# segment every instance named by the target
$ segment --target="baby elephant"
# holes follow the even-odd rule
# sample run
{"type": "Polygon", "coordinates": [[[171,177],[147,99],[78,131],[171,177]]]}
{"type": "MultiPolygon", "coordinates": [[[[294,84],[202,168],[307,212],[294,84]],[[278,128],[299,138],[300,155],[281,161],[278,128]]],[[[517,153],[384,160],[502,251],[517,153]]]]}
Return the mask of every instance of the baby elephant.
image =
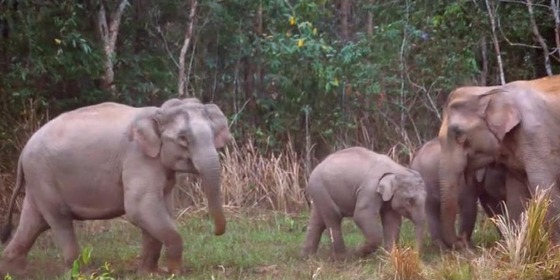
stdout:
{"type": "Polygon", "coordinates": [[[312,171],[306,189],[313,203],[307,230],[307,235],[301,250],[301,256],[305,258],[312,254],[316,253],[321,236],[325,229],[329,229],[334,257],[338,259],[347,256],[341,230],[341,222],[343,217],[353,217],[354,221],[366,238],[364,245],[356,252],[359,257],[365,256],[375,251],[381,244],[383,238],[386,250],[391,250],[393,243],[398,242],[402,215],[410,219],[415,223],[416,243],[417,249],[420,250],[423,236],[425,220],[425,213],[424,209],[426,196],[424,181],[419,173],[396,163],[387,156],[379,154],[362,147],[352,147],[335,152],[328,156],[312,171]]]}

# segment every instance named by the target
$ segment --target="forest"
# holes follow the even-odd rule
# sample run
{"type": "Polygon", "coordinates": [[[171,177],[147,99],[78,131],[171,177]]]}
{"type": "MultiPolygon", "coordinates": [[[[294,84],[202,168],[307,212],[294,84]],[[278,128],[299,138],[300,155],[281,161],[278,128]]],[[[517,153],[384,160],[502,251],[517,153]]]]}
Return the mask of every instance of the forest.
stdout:
{"type": "MultiPolygon", "coordinates": [[[[528,80],[560,73],[560,1],[518,0],[227,0],[44,0],[0,0],[0,205],[4,214],[15,180],[16,164],[21,150],[30,136],[46,122],[64,112],[88,105],[111,101],[136,106],[158,106],[171,97],[196,97],[204,103],[216,103],[226,115],[235,142],[222,151],[223,191],[226,206],[237,219],[242,211],[274,211],[272,217],[263,218],[269,226],[299,231],[298,239],[289,239],[291,253],[299,244],[306,219],[299,220],[308,210],[308,200],[302,190],[310,171],[329,154],[344,147],[362,146],[389,156],[403,165],[408,165],[416,150],[424,143],[436,137],[441,123],[443,105],[452,89],[469,85],[499,85],[518,80],[528,80]]],[[[285,267],[251,263],[252,259],[274,259],[279,256],[234,256],[230,266],[225,266],[223,279],[273,277],[286,273],[295,279],[314,278],[317,271],[308,273],[315,263],[286,272],[285,267]],[[243,257],[248,264],[234,263],[243,257]]],[[[447,267],[431,268],[420,273],[429,279],[485,279],[483,271],[496,271],[491,267],[452,255],[447,267]]],[[[207,225],[200,211],[205,206],[202,191],[189,185],[195,181],[188,177],[177,187],[178,217],[193,215],[199,218],[190,229],[196,231],[207,225]]],[[[560,261],[542,264],[532,259],[528,269],[499,265],[503,272],[492,279],[525,273],[543,279],[560,271],[560,261]]],[[[352,265],[350,274],[340,274],[334,267],[333,277],[364,279],[377,267],[360,263],[352,265]]],[[[192,259],[189,265],[204,278],[214,277],[219,260],[211,259],[206,263],[198,263],[192,259]]],[[[392,269],[401,269],[397,258],[418,258],[406,251],[396,251],[392,269]]],[[[496,238],[489,220],[479,222],[479,231],[496,238]]],[[[243,219],[240,226],[258,227],[243,219]]],[[[490,243],[483,234],[477,236],[484,243],[490,243]]],[[[123,259],[128,256],[103,255],[123,259]]],[[[40,264],[41,254],[34,258],[40,264]]],[[[100,256],[96,264],[104,264],[100,256]]]]}

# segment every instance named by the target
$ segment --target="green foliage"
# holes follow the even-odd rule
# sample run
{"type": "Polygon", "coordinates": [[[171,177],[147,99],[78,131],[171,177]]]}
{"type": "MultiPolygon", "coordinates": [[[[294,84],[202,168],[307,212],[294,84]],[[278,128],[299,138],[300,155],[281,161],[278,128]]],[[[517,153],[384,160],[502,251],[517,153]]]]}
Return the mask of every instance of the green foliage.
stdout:
{"type": "MultiPolygon", "coordinates": [[[[209,0],[199,1],[193,35],[185,60],[189,94],[218,104],[229,116],[236,139],[253,138],[259,148],[283,150],[287,141],[295,142],[297,153],[304,152],[304,139],[309,138],[311,145],[326,144],[327,151],[340,145],[361,144],[382,151],[395,147],[410,151],[423,140],[432,138],[439,124],[437,115],[448,91],[465,84],[497,84],[497,67],[485,1],[417,1],[403,0],[387,2],[351,1],[347,24],[348,38],[343,38],[341,1],[323,0],[285,1],[209,0]]],[[[9,35],[0,41],[0,111],[21,121],[24,104],[33,99],[41,115],[48,113],[51,118],[62,112],[84,105],[106,101],[117,101],[136,106],[157,105],[177,92],[179,55],[188,25],[189,1],[167,0],[162,1],[142,0],[130,2],[122,17],[114,56],[115,93],[107,92],[100,87],[104,68],[104,47],[98,31],[98,1],[47,1],[39,6],[31,1],[3,1],[0,5],[0,20],[5,19],[9,27],[9,35]]],[[[521,46],[535,45],[526,7],[519,3],[499,1],[495,4],[500,27],[498,39],[508,81],[542,76],[544,72],[541,50],[521,46]]],[[[554,50],[554,20],[545,1],[535,1],[535,16],[541,32],[554,50]]],[[[5,120],[0,133],[15,138],[9,122],[5,120]]],[[[119,1],[107,1],[110,15],[119,1]]],[[[553,59],[553,70],[559,64],[553,59]]]]}
{"type": "Polygon", "coordinates": [[[72,268],[70,272],[70,278],[77,280],[112,280],[117,279],[111,275],[113,275],[113,270],[108,262],[104,262],[104,264],[96,271],[89,274],[86,274],[81,271],[84,266],[90,265],[91,259],[92,247],[85,247],[82,251],[77,259],[73,263],[72,268]]]}

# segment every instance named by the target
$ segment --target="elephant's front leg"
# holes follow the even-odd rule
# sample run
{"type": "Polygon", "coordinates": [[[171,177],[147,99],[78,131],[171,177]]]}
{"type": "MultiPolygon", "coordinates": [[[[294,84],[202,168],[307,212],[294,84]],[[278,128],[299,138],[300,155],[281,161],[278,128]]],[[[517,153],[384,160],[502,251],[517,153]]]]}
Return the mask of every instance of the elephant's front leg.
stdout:
{"type": "Polygon", "coordinates": [[[459,192],[460,230],[460,237],[464,238],[464,241],[469,248],[474,248],[471,238],[475,226],[477,215],[477,192],[475,180],[474,176],[467,175],[467,180],[461,182],[459,192]]]}
{"type": "MultiPolygon", "coordinates": [[[[157,247],[159,247],[158,242],[165,246],[165,255],[167,262],[168,273],[181,274],[183,245],[182,238],[178,232],[173,219],[167,206],[163,191],[165,178],[159,181],[157,176],[152,177],[148,176],[132,176],[125,180],[125,210],[130,222],[137,226],[154,239],[150,239],[147,235],[143,240],[143,260],[152,267],[156,257],[157,247]]],[[[150,174],[150,170],[144,170],[144,174],[150,174]]]]}
{"type": "Polygon", "coordinates": [[[158,272],[158,262],[160,257],[162,246],[163,244],[151,235],[146,230],[142,229],[142,249],[140,265],[139,270],[142,273],[154,273],[158,272]]]}
{"type": "Polygon", "coordinates": [[[530,199],[530,195],[529,190],[525,184],[512,175],[508,173],[506,176],[506,204],[508,215],[510,222],[518,222],[520,217],[521,213],[524,212],[528,201],[530,199]]]}
{"type": "Polygon", "coordinates": [[[356,224],[362,232],[365,238],[365,242],[356,253],[361,257],[365,256],[375,251],[382,243],[382,225],[380,217],[381,198],[374,196],[379,199],[372,200],[371,196],[362,195],[358,199],[353,218],[356,224]]]}
{"type": "Polygon", "coordinates": [[[381,212],[381,218],[383,227],[384,248],[388,251],[392,251],[394,245],[398,244],[399,240],[400,229],[402,221],[402,216],[398,213],[392,209],[387,209],[381,212]]]}

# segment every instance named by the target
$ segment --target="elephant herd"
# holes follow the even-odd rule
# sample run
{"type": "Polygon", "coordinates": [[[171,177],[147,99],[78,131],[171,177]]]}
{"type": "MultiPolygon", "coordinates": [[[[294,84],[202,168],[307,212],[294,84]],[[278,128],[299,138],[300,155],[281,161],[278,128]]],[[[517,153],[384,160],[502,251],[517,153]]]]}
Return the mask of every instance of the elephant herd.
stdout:
{"type": "MultiPolygon", "coordinates": [[[[306,190],[311,198],[312,204],[306,236],[301,248],[301,255],[305,257],[316,252],[321,237],[326,229],[330,236],[334,257],[347,256],[340,225],[343,217],[351,217],[365,237],[365,242],[356,253],[361,256],[371,253],[383,243],[387,249],[398,241],[402,216],[414,222],[417,247],[421,248],[426,222],[433,242],[443,248],[460,248],[473,245],[470,240],[476,218],[478,201],[488,216],[503,214],[506,209],[511,219],[516,220],[538,187],[550,190],[551,203],[547,216],[554,242],[559,242],[560,220],[554,218],[560,209],[558,178],[560,174],[560,75],[530,80],[515,81],[504,85],[487,87],[460,87],[450,93],[443,107],[443,116],[438,136],[424,144],[417,152],[407,168],[385,156],[361,147],[346,148],[329,155],[310,174],[306,190]],[[459,235],[454,228],[457,213],[460,217],[459,235]]],[[[143,232],[139,271],[156,273],[162,248],[165,247],[166,271],[180,274],[182,267],[183,242],[173,220],[172,193],[176,173],[191,173],[199,176],[215,226],[215,235],[222,235],[226,229],[220,187],[221,169],[217,150],[233,140],[224,114],[216,104],[204,104],[194,98],[168,100],[159,107],[138,108],[110,102],[84,107],[64,113],[48,122],[33,134],[22,150],[17,165],[16,184],[0,236],[3,243],[9,240],[0,257],[0,274],[24,272],[27,255],[38,236],[51,228],[57,246],[61,249],[65,264],[70,267],[80,253],[73,226],[73,220],[111,219],[123,215],[143,232]],[[22,188],[26,189],[18,227],[11,238],[11,223],[15,199],[22,188]]]]}

